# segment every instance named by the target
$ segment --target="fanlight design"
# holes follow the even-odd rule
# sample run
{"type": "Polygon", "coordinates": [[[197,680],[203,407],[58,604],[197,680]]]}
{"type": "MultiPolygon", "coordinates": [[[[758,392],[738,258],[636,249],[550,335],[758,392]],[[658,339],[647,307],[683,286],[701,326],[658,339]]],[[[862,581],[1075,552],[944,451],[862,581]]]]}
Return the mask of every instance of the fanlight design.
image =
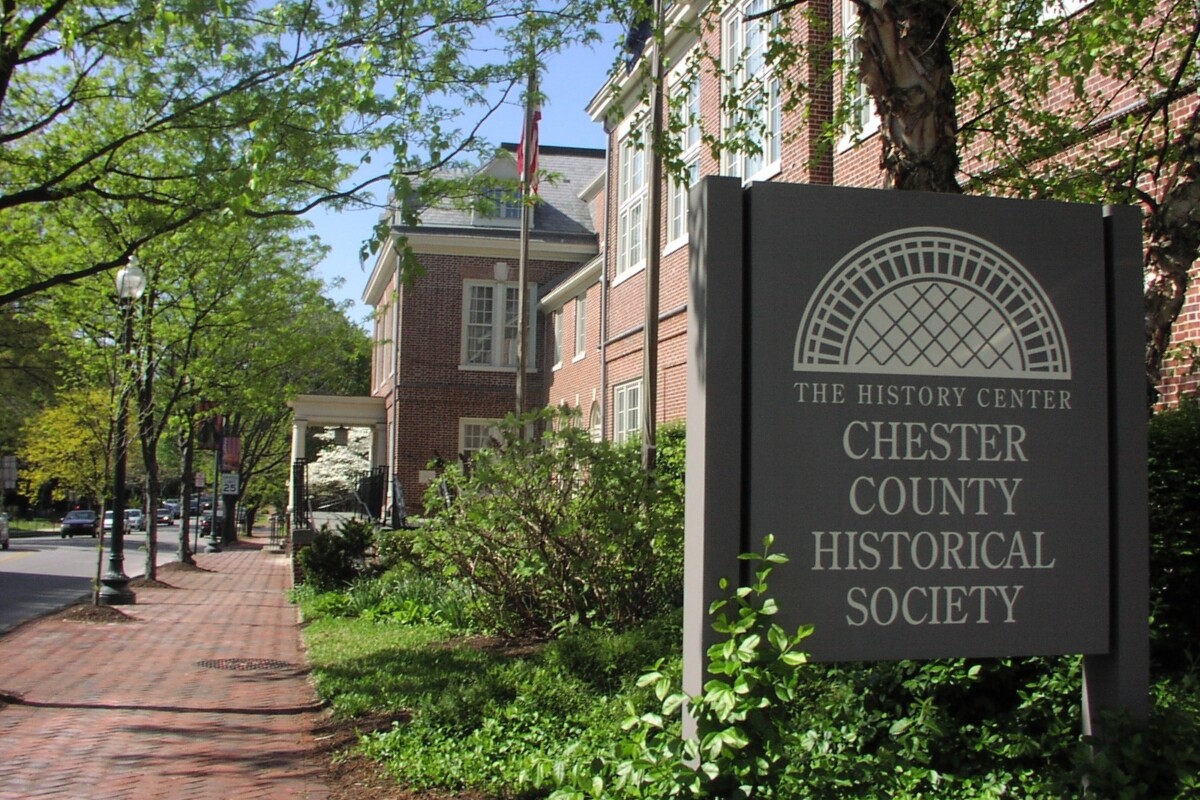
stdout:
{"type": "Polygon", "coordinates": [[[1071,369],[1067,344],[1057,312],[1034,277],[1014,258],[984,239],[959,231],[932,227],[901,229],[870,240],[843,257],[824,278],[808,302],[797,334],[794,366],[797,371],[833,371],[859,373],[1006,377],[1017,378],[1070,379],[1071,369]]]}

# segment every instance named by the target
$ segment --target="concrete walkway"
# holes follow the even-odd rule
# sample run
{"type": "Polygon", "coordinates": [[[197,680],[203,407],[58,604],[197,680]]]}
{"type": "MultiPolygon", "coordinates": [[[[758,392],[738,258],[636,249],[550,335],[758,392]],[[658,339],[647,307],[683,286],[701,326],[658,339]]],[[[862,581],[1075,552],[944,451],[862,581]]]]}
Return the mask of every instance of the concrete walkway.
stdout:
{"type": "Polygon", "coordinates": [[[320,717],[300,641],[297,610],[285,598],[292,579],[290,559],[244,540],[219,553],[197,555],[198,571],[161,571],[158,579],[174,588],[137,588],[137,604],[121,608],[133,621],[96,624],[49,617],[22,626],[0,637],[0,800],[115,796],[129,800],[215,798],[303,798],[321,800],[330,797],[312,732],[320,717]]]}

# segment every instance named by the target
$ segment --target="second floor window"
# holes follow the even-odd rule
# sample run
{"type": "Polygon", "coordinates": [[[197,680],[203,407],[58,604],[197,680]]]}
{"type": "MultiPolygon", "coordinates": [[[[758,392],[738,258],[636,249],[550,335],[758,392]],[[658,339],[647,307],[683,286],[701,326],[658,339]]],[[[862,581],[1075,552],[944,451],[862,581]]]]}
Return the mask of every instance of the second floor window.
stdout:
{"type": "Polygon", "coordinates": [[[687,179],[682,180],[677,176],[672,177],[670,184],[667,239],[668,243],[681,242],[687,237],[687,216],[688,190],[698,182],[701,141],[699,85],[699,75],[687,78],[674,88],[675,96],[672,101],[673,113],[679,113],[682,127],[678,134],[680,153],[687,179]]]}
{"type": "Polygon", "coordinates": [[[747,19],[768,10],[768,0],[744,0],[736,5],[722,21],[722,71],[725,78],[724,95],[736,97],[737,110],[726,109],[723,119],[723,127],[728,148],[723,154],[722,163],[723,173],[748,181],[768,176],[779,168],[782,126],[781,81],[773,75],[767,60],[768,39],[771,28],[777,20],[777,15],[747,19]]]}
{"type": "Polygon", "coordinates": [[[618,214],[616,273],[617,279],[642,267],[645,259],[647,178],[646,173],[646,136],[632,133],[622,140],[619,147],[618,214]]]}
{"type": "MultiPolygon", "coordinates": [[[[466,283],[464,287],[463,351],[462,363],[469,367],[515,368],[517,363],[518,321],[518,285],[513,283],[479,281],[466,283]]],[[[532,332],[527,355],[527,364],[533,364],[532,332]]],[[[536,296],[536,290],[531,288],[530,296],[536,296]]],[[[535,330],[531,323],[529,331],[535,330]]]]}

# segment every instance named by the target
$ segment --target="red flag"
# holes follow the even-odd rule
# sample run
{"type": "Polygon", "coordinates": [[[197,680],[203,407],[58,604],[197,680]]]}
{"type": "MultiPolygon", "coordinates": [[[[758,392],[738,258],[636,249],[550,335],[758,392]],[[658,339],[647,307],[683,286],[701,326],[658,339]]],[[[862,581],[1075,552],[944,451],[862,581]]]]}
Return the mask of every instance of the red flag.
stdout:
{"type": "MultiPolygon", "coordinates": [[[[530,161],[526,165],[525,158],[526,149],[525,136],[526,131],[523,127],[521,139],[516,151],[516,159],[520,177],[523,181],[528,180],[529,191],[534,194],[538,194],[539,182],[537,173],[538,163],[538,125],[541,118],[540,105],[532,110],[532,121],[530,126],[531,136],[530,161]]],[[[522,183],[522,191],[526,185],[522,183]]]]}

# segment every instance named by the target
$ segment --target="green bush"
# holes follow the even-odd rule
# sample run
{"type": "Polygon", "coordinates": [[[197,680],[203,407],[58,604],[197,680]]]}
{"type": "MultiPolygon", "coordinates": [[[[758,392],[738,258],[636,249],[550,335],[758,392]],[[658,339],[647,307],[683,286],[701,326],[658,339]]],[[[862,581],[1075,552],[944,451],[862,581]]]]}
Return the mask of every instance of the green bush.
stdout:
{"type": "Polygon", "coordinates": [[[320,590],[338,589],[349,585],[358,578],[365,576],[372,568],[368,556],[374,545],[374,526],[370,521],[348,520],[340,524],[336,533],[325,527],[316,533],[311,544],[301,549],[297,556],[305,582],[320,590]]]}
{"type": "Polygon", "coordinates": [[[1159,412],[1152,417],[1149,428],[1149,500],[1150,504],[1152,652],[1157,667],[1174,670],[1185,669],[1198,656],[1196,642],[1200,632],[1200,622],[1195,611],[1195,600],[1200,594],[1200,401],[1194,398],[1181,402],[1176,408],[1159,412]]]}
{"type": "Polygon", "coordinates": [[[476,453],[467,469],[452,463],[424,498],[429,521],[414,534],[414,551],[429,565],[473,582],[490,602],[492,627],[512,635],[544,636],[565,625],[607,626],[621,629],[680,605],[682,597],[682,503],[677,500],[678,484],[651,479],[642,469],[637,447],[593,440],[585,430],[570,424],[561,411],[549,409],[517,418],[511,416],[500,426],[499,445],[476,453]],[[527,428],[544,430],[540,436],[526,437],[527,428]],[[675,502],[653,503],[666,497],[675,502]]]}

